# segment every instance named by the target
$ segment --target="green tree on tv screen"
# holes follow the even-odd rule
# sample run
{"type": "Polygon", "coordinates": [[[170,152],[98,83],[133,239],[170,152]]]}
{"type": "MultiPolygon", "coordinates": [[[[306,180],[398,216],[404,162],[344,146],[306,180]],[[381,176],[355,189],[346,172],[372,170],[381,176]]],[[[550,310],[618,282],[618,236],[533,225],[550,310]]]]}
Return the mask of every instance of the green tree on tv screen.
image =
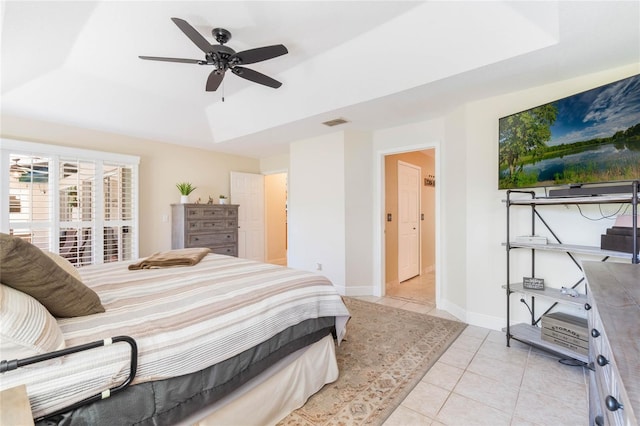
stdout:
{"type": "Polygon", "coordinates": [[[557,118],[557,107],[553,104],[548,104],[503,118],[499,121],[499,148],[500,168],[507,166],[509,175],[501,177],[503,187],[517,187],[519,181],[526,178],[522,176],[524,164],[536,159],[543,154],[551,137],[551,127],[557,118]]]}

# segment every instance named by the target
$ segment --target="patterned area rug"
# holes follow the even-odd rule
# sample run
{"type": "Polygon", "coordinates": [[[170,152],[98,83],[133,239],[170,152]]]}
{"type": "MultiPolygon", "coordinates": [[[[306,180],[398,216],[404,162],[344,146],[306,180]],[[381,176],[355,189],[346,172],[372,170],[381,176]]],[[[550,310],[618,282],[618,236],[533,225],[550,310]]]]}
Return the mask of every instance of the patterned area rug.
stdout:
{"type": "Polygon", "coordinates": [[[352,316],[347,326],[346,338],[337,349],[337,360],[341,377],[335,382],[327,385],[308,400],[306,404],[281,421],[278,426],[381,425],[398,406],[448,347],[467,326],[463,323],[345,297],[344,300],[352,316]]]}

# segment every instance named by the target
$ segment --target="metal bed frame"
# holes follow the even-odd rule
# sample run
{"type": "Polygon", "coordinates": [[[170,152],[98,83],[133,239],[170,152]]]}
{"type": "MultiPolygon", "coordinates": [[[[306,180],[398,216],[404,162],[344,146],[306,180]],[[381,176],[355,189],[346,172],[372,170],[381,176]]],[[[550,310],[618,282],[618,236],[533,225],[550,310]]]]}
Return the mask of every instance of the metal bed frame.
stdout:
{"type": "Polygon", "coordinates": [[[80,407],[109,397],[127,388],[137,373],[138,351],[136,342],[132,337],[126,336],[117,336],[112,338],[109,338],[48,353],[18,360],[4,360],[0,361],[0,374],[25,366],[92,349],[120,342],[124,342],[130,345],[131,351],[129,374],[125,381],[119,385],[108,389],[98,394],[89,397],[49,414],[33,419],[36,423],[45,419],[53,417],[80,407]]]}

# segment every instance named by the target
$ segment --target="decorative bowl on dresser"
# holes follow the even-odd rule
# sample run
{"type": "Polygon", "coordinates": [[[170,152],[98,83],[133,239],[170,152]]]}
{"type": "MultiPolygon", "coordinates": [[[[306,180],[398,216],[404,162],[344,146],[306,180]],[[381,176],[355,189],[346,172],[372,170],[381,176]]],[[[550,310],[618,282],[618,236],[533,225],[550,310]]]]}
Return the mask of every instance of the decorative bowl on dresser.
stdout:
{"type": "Polygon", "coordinates": [[[172,204],[172,249],[199,247],[209,247],[213,253],[238,256],[238,205],[202,204],[172,204]]]}
{"type": "Polygon", "coordinates": [[[587,311],[589,334],[589,366],[591,370],[589,384],[589,411],[591,425],[638,425],[640,411],[640,265],[591,261],[582,263],[588,288],[587,301],[584,306],[587,311]]]}

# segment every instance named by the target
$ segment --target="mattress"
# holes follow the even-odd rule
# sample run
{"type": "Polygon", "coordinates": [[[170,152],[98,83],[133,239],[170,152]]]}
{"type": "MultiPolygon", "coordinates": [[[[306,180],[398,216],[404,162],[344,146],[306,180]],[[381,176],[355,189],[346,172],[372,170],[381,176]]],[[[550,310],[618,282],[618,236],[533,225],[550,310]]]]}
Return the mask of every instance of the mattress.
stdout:
{"type": "MultiPolygon", "coordinates": [[[[58,320],[68,347],[119,335],[131,335],[138,343],[138,372],[132,384],[155,382],[200,372],[255,348],[295,326],[311,319],[333,318],[338,342],[342,338],[349,314],[340,297],[327,279],[316,274],[222,255],[209,254],[196,266],[129,271],[127,262],[89,266],[80,270],[84,282],[98,294],[106,312],[83,317],[58,320]]],[[[42,416],[123,382],[129,371],[129,348],[125,345],[112,345],[67,357],[55,365],[34,365],[3,374],[1,389],[26,383],[34,417],[42,416]]]]}

